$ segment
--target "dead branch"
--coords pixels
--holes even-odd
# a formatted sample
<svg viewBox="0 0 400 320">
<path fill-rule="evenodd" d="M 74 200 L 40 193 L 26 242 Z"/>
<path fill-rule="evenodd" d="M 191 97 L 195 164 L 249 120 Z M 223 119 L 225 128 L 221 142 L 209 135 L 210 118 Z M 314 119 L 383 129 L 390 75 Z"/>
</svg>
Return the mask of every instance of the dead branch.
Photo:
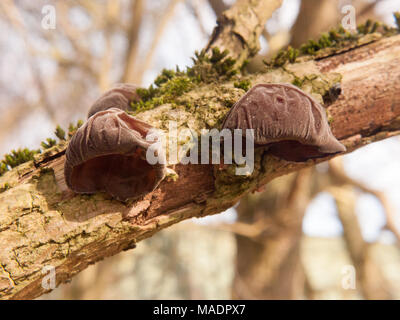
<svg viewBox="0 0 400 320">
<path fill-rule="evenodd" d="M 210 51 L 213 47 L 217 47 L 221 50 L 228 50 L 231 57 L 237 61 L 237 65 L 241 65 L 248 57 L 256 54 L 259 50 L 259 37 L 264 29 L 265 22 L 269 19 L 274 11 L 281 6 L 283 0 L 274 0 L 266 1 L 258 0 L 250 2 L 246 0 L 237 0 L 234 6 L 223 12 L 217 21 L 218 25 L 214 30 L 206 49 Z"/>
<path fill-rule="evenodd" d="M 134 247 L 136 243 L 171 225 L 186 219 L 218 213 L 230 207 L 248 192 L 256 189 L 279 176 L 313 165 L 319 161 L 296 164 L 283 161 L 268 155 L 266 151 L 257 151 L 255 169 L 252 175 L 247 178 L 227 176 L 225 170 L 218 171 L 211 165 L 177 165 L 175 169 L 180 177 L 176 181 L 164 180 L 157 189 L 140 200 L 130 204 L 115 201 L 105 194 L 97 194 L 93 196 L 66 194 L 61 191 L 66 187 L 56 182 L 63 176 L 64 147 L 60 145 L 49 154 L 43 154 L 33 162 L 26 163 L 0 177 L 0 186 L 7 184 L 7 190 L 0 194 L 0 294 L 2 298 L 34 298 L 47 291 L 41 286 L 43 266 L 50 265 L 56 268 L 56 284 L 64 282 L 91 264 L 104 258 Z M 400 87 L 400 36 L 385 38 L 326 57 L 287 65 L 284 70 L 279 68 L 247 77 L 252 84 L 263 82 L 292 82 L 295 75 L 299 77 L 312 73 L 317 75 L 338 73 L 342 75 L 342 96 L 327 109 L 332 119 L 332 128 L 334 135 L 345 144 L 350 152 L 366 144 L 398 134 L 400 129 L 400 98 L 398 94 Z M 209 98 L 216 97 L 223 91 L 238 97 L 244 93 L 234 87 L 232 81 L 224 83 L 202 84 L 186 94 L 190 95 L 207 93 Z M 141 119 L 153 119 L 162 112 L 166 117 L 172 112 L 169 105 L 163 105 L 136 115 Z M 182 111 L 180 115 L 204 125 L 203 120 L 209 116 L 206 111 L 201 119 L 193 119 L 193 113 Z M 215 102 L 216 107 L 223 102 Z M 256 6 L 260 2 L 252 1 Z"/>
</svg>

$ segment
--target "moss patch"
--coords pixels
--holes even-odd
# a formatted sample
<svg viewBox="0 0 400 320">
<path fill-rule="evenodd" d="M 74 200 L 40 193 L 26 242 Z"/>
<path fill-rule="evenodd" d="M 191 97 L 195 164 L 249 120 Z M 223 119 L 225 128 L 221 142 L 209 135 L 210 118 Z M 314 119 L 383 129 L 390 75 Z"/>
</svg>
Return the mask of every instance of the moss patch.
<svg viewBox="0 0 400 320">
<path fill-rule="evenodd" d="M 34 159 L 34 155 L 40 152 L 40 150 L 29 150 L 28 148 L 24 148 L 24 149 L 13 150 L 8 154 L 5 155 L 3 160 L 1 160 L 0 165 L 0 175 L 2 175 L 6 172 L 24 163 Z"/>
<path fill-rule="evenodd" d="M 152 109 L 158 106 L 169 103 L 174 103 L 176 98 L 189 91 L 201 83 L 221 82 L 229 79 L 239 72 L 234 67 L 236 61 L 228 56 L 228 50 L 222 52 L 217 48 L 213 48 L 210 55 L 203 51 L 195 53 L 195 58 L 192 58 L 194 65 L 181 72 L 177 66 L 176 70 L 170 70 L 164 69 L 161 73 L 155 80 L 153 84 L 146 89 L 143 88 L 137 89 L 137 94 L 141 97 L 140 101 L 131 103 L 131 113 L 136 114 L 143 111 Z"/>
<path fill-rule="evenodd" d="M 367 20 L 364 24 L 359 25 L 354 33 L 347 31 L 341 26 L 328 32 L 324 33 L 316 40 L 310 40 L 298 49 L 294 49 L 289 46 L 286 50 L 282 50 L 269 61 L 263 62 L 269 67 L 281 67 L 288 63 L 295 63 L 298 57 L 311 56 L 311 58 L 322 57 L 335 53 L 363 44 L 374 41 L 384 36 L 390 36 L 399 33 L 400 29 L 400 13 L 394 13 L 394 17 L 398 28 L 392 28 L 380 22 L 375 22 L 371 20 Z"/>
<path fill-rule="evenodd" d="M 396 12 L 394 13 L 394 17 L 397 27 L 398 33 L 400 33 L 400 12 Z"/>
<path fill-rule="evenodd" d="M 247 92 L 250 88 L 251 84 L 250 80 L 246 79 L 243 80 L 234 82 L 234 87 L 237 88 L 243 89 L 243 90 Z"/>
<path fill-rule="evenodd" d="M 264 61 L 265 64 L 269 67 L 280 67 L 284 65 L 289 62 L 290 63 L 294 63 L 299 55 L 300 51 L 289 46 L 286 50 L 280 50 L 276 56 L 274 57 L 269 61 Z"/>
<path fill-rule="evenodd" d="M 38 156 L 42 155 L 46 156 L 53 151 L 59 152 L 61 148 L 65 146 L 66 136 L 65 130 L 64 130 L 58 125 L 55 130 L 55 136 L 59 139 L 58 143 L 54 138 L 47 138 L 45 141 L 41 142 L 41 148 L 35 150 L 31 150 L 27 148 L 22 149 L 14 150 L 4 156 L 4 157 L 0 162 L 0 176 L 1 176 L 12 169 L 22 164 L 32 160 L 36 161 Z M 75 133 L 78 128 L 83 125 L 83 121 L 79 120 L 76 124 L 70 124 L 68 130 L 68 138 L 70 139 Z"/>
</svg>

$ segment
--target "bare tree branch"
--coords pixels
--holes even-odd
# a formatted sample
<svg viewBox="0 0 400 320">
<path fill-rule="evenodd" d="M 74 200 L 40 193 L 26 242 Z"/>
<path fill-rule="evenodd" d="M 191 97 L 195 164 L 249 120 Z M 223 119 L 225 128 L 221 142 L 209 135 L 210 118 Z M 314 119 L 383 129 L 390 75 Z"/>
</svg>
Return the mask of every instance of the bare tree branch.
<svg viewBox="0 0 400 320">
<path fill-rule="evenodd" d="M 57 121 L 55 111 L 51 103 L 46 87 L 44 83 L 39 69 L 37 65 L 33 60 L 33 58 L 36 54 L 36 53 L 29 40 L 24 26 L 22 22 L 23 21 L 20 15 L 18 10 L 12 1 L 7 0 L 1 4 L 9 20 L 15 28 L 20 34 L 24 41 L 27 49 L 31 56 L 28 57 L 31 72 L 37 86 L 38 91 L 40 95 L 43 107 L 50 120 L 55 126 Z"/>
<path fill-rule="evenodd" d="M 396 221 L 395 212 L 391 204 L 384 193 L 380 191 L 372 189 L 361 183 L 349 177 L 345 172 L 343 167 L 342 158 L 335 158 L 329 162 L 330 173 L 333 177 L 335 182 L 342 185 L 350 185 L 355 187 L 359 189 L 363 192 L 368 193 L 376 197 L 381 203 L 383 207 L 386 220 L 386 228 L 392 232 L 396 238 L 399 244 L 400 242 L 400 232 L 396 226 Z"/>
<path fill-rule="evenodd" d="M 338 0 L 307 0 L 305 1 L 301 1 L 301 7 L 296 21 L 292 29 L 293 30 L 292 34 L 291 45 L 294 47 L 298 47 L 309 39 L 313 39 L 319 35 L 322 30 L 328 30 L 332 27 L 338 25 L 339 17 Z"/>
<path fill-rule="evenodd" d="M 228 50 L 231 57 L 236 60 L 239 67 L 247 58 L 256 54 L 259 50 L 259 38 L 264 28 L 265 23 L 275 10 L 281 6 L 283 0 L 271 0 L 267 1 L 257 0 L 253 1 L 245 0 L 237 0 L 234 6 L 225 11 L 218 19 L 218 23 L 208 44 L 206 50 L 209 51 L 216 47 L 223 51 Z"/>
<path fill-rule="evenodd" d="M 348 250 L 356 271 L 357 281 L 360 285 L 363 296 L 367 299 L 391 299 L 390 287 L 388 282 L 384 277 L 381 270 L 378 265 L 371 256 L 368 243 L 364 241 L 355 211 L 355 203 L 356 199 L 353 188 L 350 185 L 337 187 L 330 187 L 329 191 L 335 199 L 339 215 L 344 231 L 344 236 Z"/>
<path fill-rule="evenodd" d="M 305 280 L 304 271 L 300 259 L 300 242 L 302 234 L 302 221 L 311 196 L 311 176 L 312 170 L 306 169 L 300 171 L 293 176 L 288 176 L 275 180 L 266 187 L 266 192 L 259 197 L 249 197 L 241 201 L 237 209 L 239 220 L 249 223 L 258 222 L 260 217 L 269 218 L 269 223 L 264 225 L 264 230 L 254 238 L 250 238 L 237 235 L 236 240 L 237 246 L 236 271 L 233 289 L 233 298 L 238 299 L 298 299 L 303 298 Z M 242 281 L 247 284 L 247 292 L 242 290 Z M 284 185 L 286 190 L 281 190 Z"/>
<path fill-rule="evenodd" d="M 214 12 L 218 19 L 222 14 L 223 12 L 229 8 L 225 3 L 223 0 L 208 0 L 209 3 Z"/>
<path fill-rule="evenodd" d="M 170 1 L 165 11 L 162 15 L 161 20 L 158 25 L 151 45 L 146 55 L 145 60 L 141 67 L 139 72 L 136 78 L 136 83 L 141 83 L 144 72 L 150 68 L 152 63 L 153 59 L 157 46 L 166 27 L 170 21 L 174 14 L 175 9 L 178 3 L 183 0 L 170 0 Z"/>
<path fill-rule="evenodd" d="M 128 41 L 127 60 L 124 74 L 122 77 L 122 82 L 139 83 L 136 79 L 136 73 L 135 68 L 137 61 L 138 56 L 139 36 L 140 27 L 142 22 L 143 13 L 143 9 L 144 5 L 143 0 L 133 0 L 132 7 L 132 13 L 131 24 L 128 31 Z"/>
</svg>

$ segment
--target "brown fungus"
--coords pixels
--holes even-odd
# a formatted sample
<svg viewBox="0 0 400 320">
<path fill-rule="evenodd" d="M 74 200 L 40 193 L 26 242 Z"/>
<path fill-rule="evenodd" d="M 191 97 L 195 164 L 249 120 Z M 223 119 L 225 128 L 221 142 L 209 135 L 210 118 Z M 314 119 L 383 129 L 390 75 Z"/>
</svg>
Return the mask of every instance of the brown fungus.
<svg viewBox="0 0 400 320">
<path fill-rule="evenodd" d="M 287 84 L 258 84 L 249 90 L 232 108 L 226 117 L 222 128 L 235 129 L 242 129 L 244 134 L 246 129 L 254 129 L 254 142 L 256 146 L 268 146 L 268 152 L 287 161 L 303 162 L 313 158 L 319 158 L 346 151 L 346 149 L 333 135 L 328 124 L 324 108 L 309 95 L 293 85 Z"/>
<path fill-rule="evenodd" d="M 152 127 L 146 123 L 138 120 L 123 111 L 116 108 L 112 108 L 107 110 L 98 112 L 91 116 L 83 126 L 79 128 L 69 143 L 66 153 L 66 160 L 64 169 L 66 182 L 69 188 L 78 193 L 93 193 L 103 191 L 108 193 L 119 200 L 137 199 L 154 190 L 165 176 L 165 164 L 150 165 L 146 159 L 146 151 L 154 142 L 145 140 Z M 157 148 L 158 155 L 163 156 L 162 149 Z"/>
<path fill-rule="evenodd" d="M 136 92 L 137 86 L 132 84 L 125 83 L 115 84 L 115 87 L 104 93 L 101 97 L 96 100 L 89 110 L 88 114 L 88 118 L 100 111 L 103 111 L 112 108 L 117 108 L 125 111 L 128 110 L 131 101 L 138 102 L 140 99 L 139 95 Z"/>
</svg>

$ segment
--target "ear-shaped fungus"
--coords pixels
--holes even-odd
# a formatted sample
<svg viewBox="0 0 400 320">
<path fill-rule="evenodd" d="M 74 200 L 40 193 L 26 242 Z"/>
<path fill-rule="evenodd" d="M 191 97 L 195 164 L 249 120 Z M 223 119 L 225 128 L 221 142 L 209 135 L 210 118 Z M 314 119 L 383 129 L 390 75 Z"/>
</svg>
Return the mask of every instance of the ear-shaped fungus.
<svg viewBox="0 0 400 320">
<path fill-rule="evenodd" d="M 165 175 L 165 164 L 150 165 L 146 160 L 146 150 L 153 144 L 144 139 L 152 127 L 144 122 L 140 121 L 129 115 L 124 111 L 114 108 L 104 111 L 100 111 L 91 116 L 83 126 L 79 128 L 69 143 L 66 153 L 66 160 L 64 169 L 66 182 L 69 188 L 78 193 L 93 193 L 101 191 L 105 191 L 120 200 L 136 199 L 154 190 Z M 162 149 L 156 149 L 163 156 Z"/>
<path fill-rule="evenodd" d="M 268 146 L 268 150 L 271 154 L 289 161 L 301 162 L 313 158 L 319 158 L 346 151 L 345 147 L 333 136 L 327 121 L 325 111 L 321 105 L 310 96 L 295 86 L 288 84 L 258 84 L 252 88 L 232 107 L 223 124 L 223 128 L 234 129 L 242 129 L 245 135 L 245 129 L 254 129 L 254 143 L 258 146 Z"/>
<path fill-rule="evenodd" d="M 139 95 L 136 92 L 137 86 L 132 84 L 121 83 L 115 85 L 115 87 L 104 93 L 101 97 L 97 99 L 91 107 L 88 113 L 88 118 L 100 111 L 103 111 L 112 108 L 117 108 L 125 111 L 128 109 L 130 101 L 139 101 L 140 99 Z"/>
</svg>

